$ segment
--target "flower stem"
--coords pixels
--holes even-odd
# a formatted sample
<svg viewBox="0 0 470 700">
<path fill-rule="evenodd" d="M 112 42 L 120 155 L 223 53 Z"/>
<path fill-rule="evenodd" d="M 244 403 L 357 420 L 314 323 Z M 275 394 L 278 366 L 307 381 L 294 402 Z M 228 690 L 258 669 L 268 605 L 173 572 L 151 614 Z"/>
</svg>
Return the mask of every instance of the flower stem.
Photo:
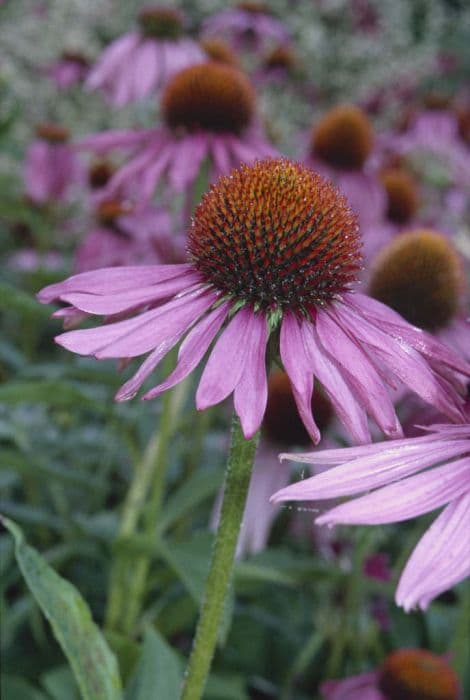
<svg viewBox="0 0 470 700">
<path fill-rule="evenodd" d="M 184 383 L 163 395 L 162 410 L 158 429 L 150 439 L 141 461 L 136 468 L 135 475 L 125 502 L 119 532 L 119 540 L 123 541 L 130 540 L 139 528 L 139 524 L 142 520 L 142 533 L 150 537 L 154 534 L 162 500 L 164 483 L 168 466 L 167 453 L 168 446 L 175 423 L 178 410 L 182 403 L 185 387 Z M 106 616 L 106 629 L 127 634 L 131 633 L 140 610 L 151 557 L 144 553 L 136 559 L 135 554 L 125 549 L 118 551 L 112 568 Z"/>
<path fill-rule="evenodd" d="M 226 471 L 222 506 L 209 573 L 207 579 L 198 623 L 180 700 L 199 700 L 202 696 L 214 654 L 221 620 L 227 595 L 231 581 L 237 542 L 244 511 L 259 434 L 246 441 L 242 434 L 239 418 L 233 417 L 231 446 Z"/>
</svg>

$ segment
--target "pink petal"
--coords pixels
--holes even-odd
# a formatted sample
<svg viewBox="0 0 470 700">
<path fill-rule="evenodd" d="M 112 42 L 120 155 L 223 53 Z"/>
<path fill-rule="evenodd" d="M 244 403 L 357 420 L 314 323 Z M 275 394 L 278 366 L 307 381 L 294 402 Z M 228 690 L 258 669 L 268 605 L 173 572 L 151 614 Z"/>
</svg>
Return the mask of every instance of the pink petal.
<svg viewBox="0 0 470 700">
<path fill-rule="evenodd" d="M 166 380 L 153 388 L 144 395 L 143 399 L 152 399 L 181 381 L 199 364 L 222 325 L 226 318 L 231 306 L 230 302 L 224 302 L 197 323 L 184 340 L 179 349 L 178 360 L 176 367 Z"/>
<path fill-rule="evenodd" d="M 138 100 L 147 96 L 151 93 L 155 86 L 158 67 L 157 61 L 158 55 L 157 48 L 153 40 L 144 40 L 141 44 L 135 56 L 134 71 L 134 98 Z"/>
<path fill-rule="evenodd" d="M 91 89 L 95 89 L 101 86 L 109 77 L 113 75 L 125 59 L 127 55 L 131 53 L 139 42 L 139 37 L 137 33 L 133 33 L 124 35 L 113 42 L 105 49 L 95 66 L 91 70 L 85 83 L 85 86 Z"/>
<path fill-rule="evenodd" d="M 343 297 L 354 307 L 358 309 L 369 319 L 374 322 L 378 322 L 380 326 L 397 337 L 403 339 L 419 352 L 427 357 L 434 359 L 457 371 L 470 376 L 470 365 L 461 357 L 428 333 L 409 324 L 396 312 L 385 305 L 365 295 L 348 293 Z"/>
<path fill-rule="evenodd" d="M 393 437 L 401 437 L 403 433 L 388 393 L 384 385 L 367 356 L 342 327 L 335 322 L 334 309 L 330 313 L 320 310 L 317 315 L 316 328 L 321 342 L 326 351 L 347 371 L 351 383 L 365 406 L 385 433 Z"/>
<path fill-rule="evenodd" d="M 369 446 L 381 449 L 366 453 L 364 447 L 363 456 L 344 463 L 337 467 L 291 485 L 273 496 L 273 500 L 314 500 L 336 498 L 360 493 L 389 484 L 442 461 L 464 454 L 469 449 L 468 442 L 463 440 L 441 444 L 433 442 L 426 444 L 414 444 L 410 439 L 409 444 L 403 445 L 395 444 L 402 441 L 392 441 L 389 446 L 385 443 Z M 324 455 L 337 453 L 338 457 L 331 461 L 321 457 L 322 452 L 312 453 L 309 463 L 320 464 L 338 463 L 341 452 L 345 461 L 354 449 L 324 451 Z M 296 461 L 306 462 L 306 459 L 298 460 L 298 455 L 286 455 Z M 357 452 L 363 449 L 357 447 Z"/>
<path fill-rule="evenodd" d="M 210 145 L 214 164 L 214 170 L 216 175 L 218 176 L 227 174 L 231 169 L 231 162 L 224 139 L 215 135 L 211 135 Z"/>
<path fill-rule="evenodd" d="M 321 440 L 320 432 L 314 420 L 312 410 L 312 398 L 314 383 L 314 379 L 308 356 L 304 347 L 304 342 L 299 322 L 294 314 L 286 312 L 282 321 L 280 336 L 280 352 L 283 365 L 291 383 L 293 394 L 299 414 L 312 440 L 316 444 Z"/>
<path fill-rule="evenodd" d="M 103 268 L 74 275 L 61 282 L 47 286 L 41 290 L 36 296 L 41 303 L 49 303 L 55 300 L 60 300 L 66 294 L 80 292 L 99 295 L 113 295 L 121 292 L 130 291 L 153 284 L 157 285 L 170 279 L 186 275 L 195 269 L 189 264 L 171 264 L 167 265 L 132 266 Z"/>
<path fill-rule="evenodd" d="M 200 314 L 214 301 L 214 295 L 203 295 L 200 289 L 183 297 L 174 299 L 156 309 L 142 313 L 134 318 L 94 328 L 68 332 L 58 336 L 55 341 L 70 350 L 79 354 L 92 355 L 100 359 L 126 357 L 135 357 L 150 351 L 174 333 L 175 329 L 195 321 Z"/>
<path fill-rule="evenodd" d="M 360 443 L 366 443 L 371 441 L 366 415 L 363 406 L 361 406 L 351 390 L 344 375 L 340 372 L 333 359 L 323 348 L 320 342 L 316 331 L 312 323 L 308 321 L 303 321 L 301 326 L 305 345 L 313 372 L 322 384 L 338 416 L 355 440 Z"/>
<path fill-rule="evenodd" d="M 201 378 L 196 395 L 196 405 L 199 410 L 203 410 L 222 401 L 234 390 L 240 379 L 244 367 L 246 347 L 249 342 L 248 331 L 250 327 L 250 322 L 253 312 L 250 308 L 244 307 L 235 314 L 219 338 L 211 353 Z"/>
<path fill-rule="evenodd" d="M 200 281 L 200 275 L 195 271 L 193 274 L 168 280 L 157 285 L 153 285 L 110 295 L 102 296 L 80 292 L 60 295 L 62 300 L 89 314 L 104 315 L 114 314 L 129 310 L 170 297 L 189 288 Z"/>
<path fill-rule="evenodd" d="M 179 143 L 175 146 L 174 154 L 169 172 L 169 180 L 173 188 L 178 192 L 182 191 L 196 180 L 204 159 L 208 155 L 209 147 L 209 143 L 207 135 L 203 133 L 183 137 Z"/>
<path fill-rule="evenodd" d="M 74 146 L 78 149 L 88 149 L 100 154 L 103 154 L 111 150 L 131 148 L 135 147 L 142 142 L 147 140 L 153 135 L 155 130 L 147 130 L 123 129 L 121 130 L 112 130 L 89 135 L 79 140 Z"/>
<path fill-rule="evenodd" d="M 470 575 L 470 561 L 468 535 L 470 528 L 470 493 L 466 493 L 450 503 L 436 519 L 420 540 L 409 559 L 403 572 L 396 593 L 396 602 L 408 611 L 418 605 L 424 610 L 433 598 Z"/>
<path fill-rule="evenodd" d="M 345 309 L 342 304 L 337 304 L 335 308 L 335 314 L 340 320 L 342 325 L 354 323 L 354 334 L 364 345 L 372 353 L 387 366 L 389 370 L 426 402 L 437 407 L 444 413 L 458 422 L 461 418 L 461 413 L 455 404 L 441 388 L 439 380 L 433 373 L 426 361 L 408 343 L 380 330 L 379 326 L 367 321 L 365 317 L 350 309 Z"/>
<path fill-rule="evenodd" d="M 438 508 L 468 491 L 468 482 L 470 475 L 470 458 L 464 458 L 409 477 L 365 496 L 357 498 L 336 507 L 316 519 L 316 524 L 360 524 L 367 525 L 392 523 L 418 516 Z"/>
<path fill-rule="evenodd" d="M 234 397 L 234 404 L 235 410 L 240 419 L 243 432 L 246 439 L 251 439 L 260 427 L 262 422 L 266 407 L 268 390 L 267 385 L 266 362 L 266 348 L 269 334 L 267 321 L 263 313 L 256 314 L 252 313 L 248 321 L 249 327 L 246 334 L 247 342 L 244 352 L 245 360 L 241 378 L 235 388 Z"/>
</svg>

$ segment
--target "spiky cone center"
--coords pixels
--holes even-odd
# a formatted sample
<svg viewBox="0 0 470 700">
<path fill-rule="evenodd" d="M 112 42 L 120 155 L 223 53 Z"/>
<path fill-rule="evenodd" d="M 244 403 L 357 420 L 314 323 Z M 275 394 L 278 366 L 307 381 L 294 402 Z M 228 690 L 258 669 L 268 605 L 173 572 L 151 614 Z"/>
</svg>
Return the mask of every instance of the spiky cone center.
<svg viewBox="0 0 470 700">
<path fill-rule="evenodd" d="M 93 189 L 99 189 L 106 186 L 111 178 L 115 171 L 115 168 L 111 162 L 106 160 L 99 160 L 93 163 L 92 163 L 88 171 L 88 184 Z"/>
<path fill-rule="evenodd" d="M 38 124 L 35 130 L 37 137 L 49 142 L 57 144 L 61 143 L 65 143 L 69 140 L 70 136 L 69 130 L 59 124 L 51 122 L 43 122 L 45 123 Z"/>
<path fill-rule="evenodd" d="M 398 312 L 410 323 L 426 330 L 434 332 L 447 326 L 457 314 L 464 285 L 462 265 L 456 252 L 445 237 L 434 231 L 418 230 L 401 234 L 382 250 L 372 267 L 372 273 L 369 285 L 369 294 Z"/>
<path fill-rule="evenodd" d="M 188 252 L 193 263 L 209 283 L 229 297 L 241 303 L 250 303 L 256 308 L 274 311 L 293 310 L 300 313 L 325 304 L 347 289 L 356 278 L 361 263 L 360 242 L 357 220 L 346 200 L 329 181 L 302 165 L 282 158 L 257 161 L 253 166 L 243 165 L 213 185 L 197 207 L 188 238 Z"/>
<path fill-rule="evenodd" d="M 235 67 L 239 67 L 239 62 L 238 58 L 228 43 L 222 39 L 216 38 L 205 38 L 200 43 L 201 47 L 211 61 L 217 62 Z"/>
<path fill-rule="evenodd" d="M 182 35 L 184 27 L 184 18 L 181 12 L 172 8 L 158 7 L 145 8 L 138 14 L 138 20 L 141 31 L 145 36 L 160 39 L 177 39 Z"/>
<path fill-rule="evenodd" d="M 382 172 L 380 178 L 386 192 L 387 198 L 387 216 L 390 221 L 399 224 L 405 224 L 413 218 L 419 206 L 419 197 L 416 182 L 412 177 L 402 170 L 398 168 L 389 168 Z"/>
<path fill-rule="evenodd" d="M 119 217 L 130 213 L 132 209 L 130 205 L 124 202 L 117 200 L 106 200 L 98 204 L 95 213 L 95 215 L 98 222 L 104 225 L 113 225 Z"/>
<path fill-rule="evenodd" d="M 250 125 L 255 111 L 256 96 L 253 88 L 245 75 L 233 67 L 215 62 L 210 62 L 192 66 L 178 73 L 168 84 L 162 97 L 162 111 L 166 124 L 173 129 L 182 128 L 189 131 L 201 129 L 214 132 L 229 132 L 238 134 Z"/>
<path fill-rule="evenodd" d="M 337 106 L 328 112 L 313 129 L 311 139 L 312 154 L 335 168 L 343 170 L 360 170 L 364 164 L 372 149 L 374 136 L 371 124 L 366 114 L 358 106 L 346 104 Z"/>
<path fill-rule="evenodd" d="M 281 370 L 275 370 L 270 374 L 268 382 L 268 397 L 266 410 L 263 423 L 263 428 L 266 435 L 270 440 L 289 448 L 294 445 L 307 446 L 311 444 L 311 439 L 299 415 L 295 402 L 290 381 L 287 374 Z M 312 401 L 312 411 L 319 430 L 323 432 L 329 424 L 333 414 L 331 405 L 325 396 L 316 387 Z"/>
<path fill-rule="evenodd" d="M 293 70 L 297 64 L 297 59 L 290 47 L 283 45 L 279 45 L 272 50 L 266 57 L 264 64 L 266 68 L 270 69 L 281 68 L 287 70 Z"/>
<path fill-rule="evenodd" d="M 271 14 L 271 10 L 268 4 L 264 3 L 251 2 L 247 1 L 248 2 L 239 2 L 236 4 L 237 9 L 244 11 L 251 14 Z"/>
<path fill-rule="evenodd" d="M 405 649 L 396 651 L 387 657 L 381 669 L 379 680 L 380 689 L 388 700 L 459 700 L 459 682 L 455 673 L 444 659 L 428 651 L 419 649 Z"/>
</svg>

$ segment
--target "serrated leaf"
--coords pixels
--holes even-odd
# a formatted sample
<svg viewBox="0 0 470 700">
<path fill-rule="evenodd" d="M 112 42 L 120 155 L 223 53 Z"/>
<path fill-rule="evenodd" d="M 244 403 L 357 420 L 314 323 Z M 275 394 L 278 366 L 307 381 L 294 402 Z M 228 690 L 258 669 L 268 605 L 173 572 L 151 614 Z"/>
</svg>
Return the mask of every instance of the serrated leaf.
<svg viewBox="0 0 470 700">
<path fill-rule="evenodd" d="M 175 700 L 179 697 L 183 674 L 182 663 L 177 655 L 158 632 L 148 627 L 145 633 L 141 656 L 136 672 L 130 682 L 125 695 L 125 700 L 147 700 L 151 698 L 157 700 Z"/>
<path fill-rule="evenodd" d="M 122 696 L 120 679 L 116 660 L 100 631 L 93 621 L 88 606 L 74 586 L 56 573 L 46 562 L 42 556 L 25 542 L 21 529 L 7 518 L 2 518 L 2 522 L 14 538 L 16 559 L 19 567 L 32 594 L 51 626 L 55 636 L 70 664 L 84 700 L 121 700 Z"/>
</svg>

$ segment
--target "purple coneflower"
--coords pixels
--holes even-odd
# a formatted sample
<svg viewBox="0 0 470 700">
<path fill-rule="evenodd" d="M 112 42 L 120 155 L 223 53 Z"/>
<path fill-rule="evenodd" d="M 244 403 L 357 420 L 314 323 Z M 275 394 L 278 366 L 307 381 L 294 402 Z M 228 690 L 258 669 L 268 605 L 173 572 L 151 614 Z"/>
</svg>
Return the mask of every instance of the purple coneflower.
<svg viewBox="0 0 470 700">
<path fill-rule="evenodd" d="M 32 142 L 27 150 L 24 167 L 24 180 L 27 197 L 36 204 L 43 204 L 65 200 L 69 194 L 71 186 L 78 183 L 82 177 L 82 170 L 76 154 L 69 144 L 69 131 L 60 125 L 52 123 L 44 123 L 37 126 L 36 131 L 36 139 Z"/>
<path fill-rule="evenodd" d="M 183 236 L 172 235 L 171 217 L 165 209 L 151 205 L 142 210 L 135 212 L 123 201 L 108 200 L 100 202 L 95 211 L 96 225 L 86 236 L 76 250 L 74 264 L 75 271 L 82 272 L 99 268 L 152 262 L 156 263 L 181 262 L 184 258 L 184 243 Z"/>
<path fill-rule="evenodd" d="M 238 49 L 246 49 L 262 50 L 270 43 L 286 42 L 289 38 L 289 33 L 285 25 L 272 15 L 268 4 L 253 2 L 239 2 L 235 7 L 225 9 L 208 18 L 203 25 L 203 34 L 209 36 L 227 36 Z"/>
<path fill-rule="evenodd" d="M 200 172 L 203 162 L 208 158 L 214 177 L 227 173 L 242 162 L 252 162 L 257 158 L 274 154 L 274 149 L 267 143 L 255 121 L 255 109 L 256 95 L 247 78 L 238 69 L 214 61 L 188 68 L 173 77 L 165 89 L 161 102 L 164 126 L 145 130 L 107 132 L 85 138 L 80 145 L 101 154 L 118 148 L 133 149 L 134 155 L 112 178 L 105 192 L 105 197 L 112 197 L 124 187 L 126 191 L 134 191 L 137 202 L 144 203 L 150 200 L 158 184 L 165 180 L 173 191 L 182 192 L 190 191 Z"/>
<path fill-rule="evenodd" d="M 305 159 L 306 164 L 332 180 L 347 197 L 354 211 L 358 214 L 361 229 L 377 223 L 383 218 L 386 202 L 384 190 L 375 174 L 371 170 L 369 162 L 374 144 L 374 131 L 369 119 L 363 110 L 357 106 L 349 104 L 341 104 L 327 112 L 313 128 L 311 133 L 309 151 Z"/>
<path fill-rule="evenodd" d="M 63 51 L 59 59 L 46 68 L 47 74 L 59 90 L 65 90 L 85 80 L 89 71 L 89 60 L 82 54 L 75 51 Z"/>
<path fill-rule="evenodd" d="M 38 298 L 44 303 L 61 300 L 84 313 L 107 316 L 108 324 L 97 328 L 72 331 L 58 336 L 57 342 L 72 351 L 101 358 L 133 357 L 150 353 L 135 375 L 117 392 L 118 400 L 130 399 L 170 349 L 182 341 L 176 366 L 168 378 L 143 396 L 150 399 L 175 385 L 194 370 L 215 340 L 197 390 L 196 403 L 199 410 L 217 404 L 233 393 L 235 409 L 247 438 L 253 436 L 261 425 L 267 402 L 266 352 L 269 339 L 287 372 L 300 415 L 314 443 L 321 437 L 312 414 L 313 379 L 317 377 L 339 418 L 357 442 L 369 442 L 368 413 L 387 435 L 400 436 L 401 430 L 388 389 L 401 381 L 427 401 L 458 421 L 463 414 L 456 385 L 448 380 L 449 369 L 470 375 L 470 366 L 431 336 L 405 322 L 397 313 L 376 301 L 350 291 L 360 265 L 360 240 L 357 221 L 346 201 L 331 183 L 304 166 L 282 158 L 256 162 L 252 167 L 244 165 L 213 185 L 197 208 L 188 236 L 189 264 L 104 269 L 75 276 L 41 290 Z"/>
<path fill-rule="evenodd" d="M 378 669 L 339 681 L 328 681 L 322 684 L 321 690 L 324 700 L 458 700 L 462 699 L 460 681 L 446 659 L 427 650 L 410 648 L 393 651 Z"/>
<path fill-rule="evenodd" d="M 427 433 L 421 436 L 364 446 L 302 454 L 282 455 L 294 461 L 328 465 L 340 465 L 321 474 L 284 488 L 271 498 L 275 502 L 290 500 L 308 501 L 352 496 L 372 490 L 372 492 L 337 506 L 318 517 L 315 522 L 320 525 L 352 524 L 375 525 L 403 521 L 446 506 L 421 539 L 408 561 L 400 580 L 396 594 L 396 602 L 408 611 L 418 605 L 424 610 L 432 599 L 470 574 L 470 560 L 468 548 L 468 533 L 470 525 L 470 425 L 466 423 L 458 425 L 444 424 L 430 426 Z"/>
<path fill-rule="evenodd" d="M 138 16 L 139 30 L 123 35 L 108 46 L 89 75 L 86 84 L 90 89 L 101 89 L 110 101 L 117 106 L 123 106 L 129 103 L 149 96 L 165 84 L 177 72 L 204 59 L 204 53 L 196 42 L 189 38 L 183 36 L 184 28 L 184 19 L 181 12 L 172 8 L 156 7 L 142 10 Z"/>
</svg>

